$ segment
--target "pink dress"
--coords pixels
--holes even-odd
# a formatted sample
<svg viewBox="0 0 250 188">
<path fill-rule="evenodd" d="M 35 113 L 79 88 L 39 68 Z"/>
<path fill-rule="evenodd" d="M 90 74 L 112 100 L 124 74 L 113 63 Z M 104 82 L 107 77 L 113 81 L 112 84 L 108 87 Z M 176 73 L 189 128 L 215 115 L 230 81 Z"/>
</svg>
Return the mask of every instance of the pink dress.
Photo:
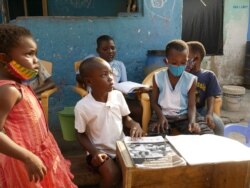
<svg viewBox="0 0 250 188">
<path fill-rule="evenodd" d="M 23 97 L 12 109 L 8 115 L 4 125 L 4 131 L 14 142 L 36 154 L 44 163 L 47 169 L 47 174 L 41 182 L 36 183 L 30 182 L 24 164 L 20 161 L 0 153 L 0 188 L 77 188 L 72 182 L 73 175 L 70 172 L 70 162 L 65 160 L 62 155 L 55 140 L 49 130 L 40 104 L 32 92 L 28 87 L 9 80 L 0 80 L 0 86 L 8 84 L 16 87 L 21 93 Z"/>
</svg>

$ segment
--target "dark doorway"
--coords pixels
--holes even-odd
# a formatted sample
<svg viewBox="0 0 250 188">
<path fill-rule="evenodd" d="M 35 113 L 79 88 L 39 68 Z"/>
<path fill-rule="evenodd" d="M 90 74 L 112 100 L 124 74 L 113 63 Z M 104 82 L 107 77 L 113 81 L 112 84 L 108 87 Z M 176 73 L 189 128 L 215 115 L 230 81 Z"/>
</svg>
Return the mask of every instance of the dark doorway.
<svg viewBox="0 0 250 188">
<path fill-rule="evenodd" d="M 223 0 L 183 0 L 183 14 L 182 37 L 183 41 L 192 41 L 190 40 L 200 41 L 205 47 L 208 55 L 223 55 Z"/>
<path fill-rule="evenodd" d="M 9 10 L 10 20 L 15 19 L 20 16 L 25 16 L 25 8 L 24 1 L 22 0 L 8 0 L 8 4 Z M 27 0 L 27 8 L 26 6 L 27 12 L 27 16 L 42 16 L 42 0 Z"/>
</svg>

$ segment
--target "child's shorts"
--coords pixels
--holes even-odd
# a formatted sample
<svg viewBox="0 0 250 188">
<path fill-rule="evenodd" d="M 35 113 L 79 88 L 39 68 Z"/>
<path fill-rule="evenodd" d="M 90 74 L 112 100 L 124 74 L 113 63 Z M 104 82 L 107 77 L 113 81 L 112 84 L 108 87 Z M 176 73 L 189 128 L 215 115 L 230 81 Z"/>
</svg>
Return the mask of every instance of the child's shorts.
<svg viewBox="0 0 250 188">
<path fill-rule="evenodd" d="M 95 172 L 98 172 L 100 167 L 105 163 L 104 161 L 101 165 L 97 166 L 92 165 L 91 163 L 93 156 L 90 154 L 86 156 L 86 161 L 91 170 Z M 109 156 L 108 160 L 112 159 L 112 160 L 116 161 L 116 158 L 113 158 Z"/>
<path fill-rule="evenodd" d="M 158 124 L 158 119 L 155 113 L 153 113 L 152 117 L 149 124 L 148 135 L 150 136 L 157 135 L 163 135 L 161 136 L 169 135 L 173 135 L 173 129 L 175 129 L 181 134 L 195 134 L 193 133 L 192 133 L 188 130 L 189 126 L 188 116 L 187 114 L 179 115 L 181 116 L 172 117 L 166 116 L 166 118 L 168 121 L 169 127 L 165 133 L 157 133 L 157 130 L 153 130 L 154 127 L 157 122 Z M 214 133 L 207 125 L 204 120 L 204 118 L 202 119 L 197 117 L 197 122 L 199 125 L 201 130 L 200 134 L 214 134 Z"/>
</svg>

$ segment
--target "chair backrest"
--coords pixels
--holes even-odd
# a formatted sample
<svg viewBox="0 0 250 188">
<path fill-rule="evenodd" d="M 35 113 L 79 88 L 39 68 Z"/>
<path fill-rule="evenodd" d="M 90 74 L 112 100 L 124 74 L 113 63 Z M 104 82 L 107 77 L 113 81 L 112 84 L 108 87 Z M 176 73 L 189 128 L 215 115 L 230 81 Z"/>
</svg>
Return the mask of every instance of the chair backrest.
<svg viewBox="0 0 250 188">
<path fill-rule="evenodd" d="M 74 69 L 76 73 L 78 71 L 81 64 L 82 60 L 78 60 L 80 61 L 76 61 L 74 64 Z"/>
<path fill-rule="evenodd" d="M 81 96 L 83 97 L 87 95 L 88 93 L 87 89 L 83 86 L 85 85 L 82 85 L 78 82 L 76 80 L 76 86 L 73 87 L 73 90 Z M 76 74 L 77 73 L 82 62 L 82 60 L 78 60 L 80 61 L 76 61 L 74 64 L 74 68 Z"/>
<path fill-rule="evenodd" d="M 40 60 L 40 62 L 46 69 L 49 73 L 50 74 L 52 74 L 52 70 L 53 64 L 51 62 L 43 60 Z"/>
<path fill-rule="evenodd" d="M 41 105 L 44 111 L 44 113 L 46 120 L 48 120 L 48 116 L 49 100 L 49 96 L 56 92 L 57 91 L 57 87 L 53 88 L 52 88 L 45 91 L 41 93 Z M 48 73 L 52 75 L 52 71 L 53 63 L 48 61 L 42 60 L 40 60 L 40 62 L 45 68 L 48 72 Z"/>
<path fill-rule="evenodd" d="M 154 85 L 153 84 L 153 77 L 155 73 L 161 71 L 161 70 L 165 70 L 168 68 L 166 67 L 163 67 L 159 68 L 155 70 L 148 74 L 142 82 L 142 84 L 150 86 Z"/>
<path fill-rule="evenodd" d="M 225 125 L 224 130 L 224 136 L 229 137 L 231 133 L 238 133 L 244 136 L 246 140 L 246 141 L 245 145 L 249 147 L 250 147 L 250 120 L 247 126 L 246 125 L 236 124 L 229 124 Z"/>
</svg>

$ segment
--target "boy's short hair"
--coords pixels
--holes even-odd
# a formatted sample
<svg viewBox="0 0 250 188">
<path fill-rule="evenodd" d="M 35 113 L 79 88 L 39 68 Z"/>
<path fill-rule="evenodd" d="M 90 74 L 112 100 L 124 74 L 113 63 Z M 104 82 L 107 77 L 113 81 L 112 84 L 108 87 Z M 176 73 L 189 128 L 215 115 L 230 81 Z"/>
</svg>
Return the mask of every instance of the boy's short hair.
<svg viewBox="0 0 250 188">
<path fill-rule="evenodd" d="M 102 42 L 105 41 L 110 41 L 110 40 L 114 41 L 112 37 L 108 35 L 102 35 L 98 37 L 96 41 L 97 43 L 97 48 L 99 48 Z"/>
<path fill-rule="evenodd" d="M 82 61 L 79 68 L 80 77 L 82 81 L 87 77 L 91 75 L 92 71 L 95 69 L 99 66 L 100 62 L 104 61 L 106 61 L 99 57 L 91 57 L 89 58 L 88 58 Z"/>
<path fill-rule="evenodd" d="M 11 49 L 12 49 L 19 45 L 20 39 L 22 37 L 32 37 L 32 36 L 31 32 L 27 29 L 23 27 L 15 25 L 7 24 L 1 24 L 0 27 L 0 53 L 9 53 Z"/>
<path fill-rule="evenodd" d="M 190 41 L 186 43 L 188 44 L 187 45 L 190 47 L 190 51 L 194 52 L 195 53 L 199 53 L 201 57 L 201 61 L 203 59 L 206 54 L 206 51 L 204 46 L 201 42 L 197 41 Z"/>
<path fill-rule="evenodd" d="M 170 49 L 171 50 L 175 50 L 180 52 L 184 52 L 182 51 L 187 50 L 188 52 L 188 46 L 185 41 L 181 40 L 173 40 L 171 41 L 167 44 L 165 49 L 166 57 L 168 57 Z"/>
</svg>

